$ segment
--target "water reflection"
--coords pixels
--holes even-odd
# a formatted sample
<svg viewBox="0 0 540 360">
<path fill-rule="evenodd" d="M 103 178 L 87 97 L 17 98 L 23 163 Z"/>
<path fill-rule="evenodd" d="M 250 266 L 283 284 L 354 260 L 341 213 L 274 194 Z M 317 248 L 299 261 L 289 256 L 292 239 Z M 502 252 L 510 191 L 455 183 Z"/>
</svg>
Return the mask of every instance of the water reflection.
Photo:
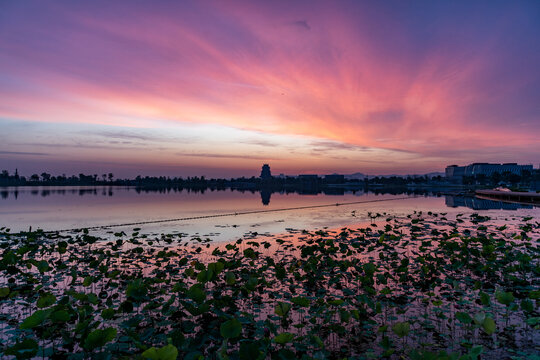
<svg viewBox="0 0 540 360">
<path fill-rule="evenodd" d="M 532 209 L 533 205 L 510 203 L 499 201 L 476 198 L 477 197 L 454 196 L 446 195 L 445 198 L 445 204 L 449 207 L 466 207 L 475 210 L 507 210 L 528 209 Z"/>
<path fill-rule="evenodd" d="M 129 191 L 133 194 L 174 194 L 183 193 L 204 194 L 208 192 L 223 192 L 227 191 L 241 193 L 260 194 L 261 203 L 265 206 L 269 205 L 273 194 L 286 195 L 290 194 L 305 195 L 326 195 L 343 196 L 347 194 L 360 195 L 366 194 L 383 195 L 391 195 L 442 196 L 440 191 L 434 190 L 399 188 L 363 189 L 348 189 L 341 187 L 333 187 L 322 189 L 264 189 L 260 190 L 252 189 L 231 189 L 207 187 L 197 188 L 167 187 L 104 187 L 55 187 L 23 188 L 13 187 L 3 188 L 0 192 L 0 199 L 5 200 L 10 198 L 17 200 L 21 194 L 30 194 L 34 196 L 48 197 L 53 195 L 68 196 L 76 195 L 81 196 L 93 196 L 112 197 L 118 192 L 124 193 Z M 461 196 L 444 195 L 446 207 L 465 207 L 476 210 L 503 210 L 532 209 L 532 205 L 519 204 Z"/>
<path fill-rule="evenodd" d="M 269 188 L 259 190 L 252 188 L 237 189 L 209 188 L 180 188 L 176 187 L 144 188 L 113 186 L 97 186 L 85 187 L 75 186 L 71 187 L 13 187 L 0 189 L 0 226 L 8 226 L 14 231 L 28 230 L 29 226 L 52 230 L 154 221 L 161 221 L 153 225 L 144 226 L 148 231 L 165 232 L 177 231 L 220 240 L 228 240 L 251 232 L 277 234 L 283 233 L 289 229 L 314 229 L 351 226 L 368 220 L 368 212 L 397 215 L 408 214 L 412 211 L 463 213 L 477 211 L 481 209 L 499 213 L 490 216 L 506 216 L 501 212 L 517 209 L 516 214 L 538 216 L 538 208 L 477 199 L 451 198 L 442 195 L 443 190 L 407 189 L 368 189 L 329 188 L 310 191 L 290 189 L 277 190 Z M 165 223 L 164 219 L 199 219 Z M 456 207 L 469 205 L 471 210 Z M 327 206 L 338 204 L 349 204 L 345 206 Z M 224 214 L 233 214 L 233 216 L 220 217 Z M 291 209 L 291 211 L 276 211 L 280 209 Z M 244 212 L 250 215 L 235 216 Z"/>
<path fill-rule="evenodd" d="M 316 196 L 320 195 L 327 196 L 342 196 L 352 195 L 356 196 L 369 195 L 399 195 L 433 197 L 444 197 L 446 206 L 451 208 L 460 207 L 465 207 L 475 210 L 506 210 L 531 209 L 535 206 L 525 204 L 507 203 L 501 201 L 482 199 L 474 197 L 443 195 L 443 189 L 432 189 L 388 188 L 350 189 L 342 187 L 332 187 L 321 189 L 282 189 L 278 190 L 269 188 L 260 189 L 201 187 L 190 188 L 176 187 L 128 187 L 116 186 L 79 187 L 9 187 L 0 189 L 0 200 L 17 200 L 23 195 L 39 196 L 43 198 L 54 196 L 60 196 L 70 198 L 74 196 L 111 197 L 115 196 L 155 194 L 159 195 L 186 194 L 202 195 L 209 193 L 230 193 L 260 195 L 260 201 L 263 206 L 269 206 L 273 194 L 284 195 Z"/>
<path fill-rule="evenodd" d="M 261 199 L 262 204 L 266 206 L 269 205 L 272 192 L 266 189 L 264 189 L 260 191 Z"/>
<path fill-rule="evenodd" d="M 118 193 L 147 194 L 178 194 L 182 193 L 191 194 L 204 194 L 208 192 L 230 192 L 255 194 L 259 193 L 262 205 L 269 205 L 272 194 L 288 195 L 292 194 L 312 196 L 313 195 L 320 195 L 343 196 L 348 194 L 359 195 L 367 194 L 382 195 L 402 195 L 441 196 L 441 190 L 410 189 L 406 188 L 372 188 L 368 189 L 356 188 L 332 187 L 321 189 L 308 189 L 304 188 L 300 189 L 278 189 L 266 188 L 259 190 L 250 188 L 186 187 L 140 187 L 106 186 L 89 187 L 85 186 L 71 187 L 9 187 L 0 189 L 0 199 L 17 199 L 20 194 L 29 194 L 33 196 L 49 197 L 54 195 L 67 196 L 75 195 L 82 196 L 94 196 L 111 197 Z"/>
</svg>

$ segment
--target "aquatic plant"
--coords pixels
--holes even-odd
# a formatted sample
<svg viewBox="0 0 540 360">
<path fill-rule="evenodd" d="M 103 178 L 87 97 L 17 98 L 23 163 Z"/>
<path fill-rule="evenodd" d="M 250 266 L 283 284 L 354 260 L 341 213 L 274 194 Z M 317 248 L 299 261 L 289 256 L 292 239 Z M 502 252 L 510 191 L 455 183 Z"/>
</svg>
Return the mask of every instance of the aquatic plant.
<svg viewBox="0 0 540 360">
<path fill-rule="evenodd" d="M 467 219 L 460 215 L 453 219 L 434 213 L 414 213 L 407 217 L 372 216 L 368 227 L 318 231 L 274 238 L 252 236 L 223 244 L 213 244 L 203 239 L 167 234 L 148 236 L 137 228 L 99 236 L 83 229 L 74 233 L 47 233 L 40 231 L 11 234 L 7 228 L 0 229 L 0 320 L 1 354 L 7 358 L 28 359 L 36 356 L 55 359 L 109 358 L 174 359 L 358 358 L 465 359 L 532 356 L 538 350 L 540 325 L 538 307 L 539 241 L 540 223 L 527 218 L 502 225 L 476 213 Z"/>
</svg>

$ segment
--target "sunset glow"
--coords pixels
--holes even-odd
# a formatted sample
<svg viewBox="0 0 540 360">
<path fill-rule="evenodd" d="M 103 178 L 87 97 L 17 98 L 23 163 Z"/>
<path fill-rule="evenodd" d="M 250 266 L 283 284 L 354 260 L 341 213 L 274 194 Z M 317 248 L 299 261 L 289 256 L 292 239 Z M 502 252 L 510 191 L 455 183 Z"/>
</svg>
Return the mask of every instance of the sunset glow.
<svg viewBox="0 0 540 360">
<path fill-rule="evenodd" d="M 419 173 L 443 170 L 447 164 L 482 161 L 536 163 L 540 152 L 540 3 L 534 2 L 469 3 L 465 2 L 330 2 L 180 2 L 108 1 L 72 2 L 5 1 L 0 4 L 0 161 L 5 169 L 17 167 L 25 173 L 49 170 L 55 173 L 114 172 L 120 176 L 143 174 L 227 176 L 257 175 L 262 163 L 270 163 L 274 173 Z"/>
</svg>

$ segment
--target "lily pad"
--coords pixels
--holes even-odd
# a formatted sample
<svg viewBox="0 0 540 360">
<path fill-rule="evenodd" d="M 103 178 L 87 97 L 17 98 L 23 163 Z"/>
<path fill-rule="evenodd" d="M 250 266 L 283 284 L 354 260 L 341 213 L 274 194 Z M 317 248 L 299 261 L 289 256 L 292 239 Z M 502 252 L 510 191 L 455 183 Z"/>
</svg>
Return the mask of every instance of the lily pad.
<svg viewBox="0 0 540 360">
<path fill-rule="evenodd" d="M 226 339 L 230 338 L 234 338 L 239 337 L 242 331 L 242 324 L 235 318 L 233 318 L 221 324 L 220 329 L 220 333 L 222 337 Z"/>
<path fill-rule="evenodd" d="M 84 348 L 89 351 L 91 351 L 95 349 L 103 346 L 107 343 L 111 341 L 116 337 L 117 331 L 115 328 L 110 327 L 102 330 L 101 329 L 97 329 L 91 332 L 88 336 L 84 342 Z"/>
</svg>

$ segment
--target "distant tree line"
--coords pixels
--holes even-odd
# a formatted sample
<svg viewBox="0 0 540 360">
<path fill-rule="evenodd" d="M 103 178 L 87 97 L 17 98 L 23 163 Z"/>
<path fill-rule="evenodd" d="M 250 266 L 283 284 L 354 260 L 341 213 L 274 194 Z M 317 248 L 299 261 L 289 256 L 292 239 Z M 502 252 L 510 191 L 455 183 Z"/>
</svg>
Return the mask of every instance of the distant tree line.
<svg viewBox="0 0 540 360">
<path fill-rule="evenodd" d="M 427 176 L 405 177 L 394 176 L 390 177 L 375 177 L 368 179 L 344 179 L 336 183 L 327 180 L 323 177 L 299 177 L 291 176 L 262 179 L 258 177 L 244 177 L 229 179 L 208 179 L 204 176 L 198 177 L 161 177 L 139 176 L 133 179 L 115 179 L 113 173 L 99 175 L 95 174 L 91 175 L 80 174 L 77 176 L 73 175 L 69 177 L 64 174 L 55 176 L 48 173 L 34 174 L 27 178 L 16 173 L 12 175 L 4 169 L 0 175 L 0 186 L 30 186 L 34 185 L 45 186 L 101 185 L 119 185 L 145 187 L 191 187 L 195 188 L 212 187 L 220 188 L 229 187 L 250 189 L 251 188 L 317 188 L 329 185 L 354 185 L 358 187 L 372 185 L 382 185 L 405 186 L 409 184 L 423 184 L 431 182 L 439 182 L 445 180 L 440 176 L 431 178 Z"/>
<path fill-rule="evenodd" d="M 417 185 L 421 184 L 436 183 L 440 183 L 446 179 L 439 175 L 432 177 L 425 175 L 423 176 L 411 176 L 403 177 L 399 176 L 381 177 L 377 176 L 369 179 L 367 184 L 376 185 L 381 185 L 404 186 L 416 184 Z"/>
<path fill-rule="evenodd" d="M 100 176 L 96 174 L 90 175 L 83 174 L 68 176 L 64 174 L 55 176 L 48 173 L 34 174 L 29 177 L 20 176 L 17 171 L 11 175 L 6 169 L 0 173 L 0 186 L 96 186 L 100 185 L 129 186 L 144 188 L 158 188 L 221 189 L 230 188 L 239 190 L 244 189 L 270 189 L 274 191 L 282 189 L 297 189 L 309 191 L 330 187 L 360 188 L 375 187 L 400 187 L 424 185 L 441 186 L 446 185 L 446 178 L 439 176 L 432 177 L 426 176 L 412 176 L 402 177 L 398 176 L 382 177 L 378 176 L 367 179 L 346 179 L 342 177 L 338 182 L 335 178 L 326 179 L 316 176 L 283 176 L 264 179 L 257 177 L 244 177 L 229 179 L 208 179 L 204 176 L 197 176 L 184 178 L 180 177 L 150 176 L 138 176 L 133 179 L 116 179 L 112 173 L 105 173 Z M 480 175 L 473 177 L 463 177 L 463 185 L 485 185 L 495 186 L 503 183 L 515 185 L 521 183 L 528 183 L 539 180 L 539 171 L 534 169 L 533 173 L 526 171 L 521 175 L 506 172 L 502 174 L 495 173 L 491 176 Z"/>
<path fill-rule="evenodd" d="M 7 170 L 3 170 L 0 175 L 0 186 L 64 186 L 117 185 L 156 188 L 178 187 L 183 188 L 205 188 L 209 187 L 218 188 L 253 189 L 267 188 L 271 189 L 292 188 L 304 188 L 309 189 L 325 187 L 333 183 L 323 177 L 312 176 L 304 177 L 297 177 L 291 176 L 262 179 L 258 177 L 244 177 L 229 179 L 209 179 L 204 176 L 197 176 L 184 178 L 180 177 L 150 176 L 138 176 L 133 179 L 115 179 L 113 173 L 104 174 L 100 176 L 96 174 L 88 175 L 82 173 L 77 176 L 73 175 L 68 177 L 64 174 L 55 176 L 48 173 L 34 174 L 29 177 L 20 176 L 17 171 L 11 175 Z M 346 180 L 342 178 L 341 181 L 337 181 L 337 185 L 349 184 L 360 187 L 368 184 L 367 180 L 352 179 Z M 369 181 L 379 181 L 378 177 Z"/>
<path fill-rule="evenodd" d="M 114 184 L 114 176 L 112 173 L 104 174 L 100 177 L 96 174 L 92 175 L 79 174 L 78 176 L 73 175 L 68 177 L 64 174 L 55 176 L 45 172 L 41 173 L 40 175 L 36 174 L 31 175 L 30 177 L 20 176 L 17 170 L 12 176 L 7 170 L 3 170 L 0 174 L 0 186 L 14 186 L 37 185 L 57 186 L 68 185 L 91 185 Z"/>
</svg>

